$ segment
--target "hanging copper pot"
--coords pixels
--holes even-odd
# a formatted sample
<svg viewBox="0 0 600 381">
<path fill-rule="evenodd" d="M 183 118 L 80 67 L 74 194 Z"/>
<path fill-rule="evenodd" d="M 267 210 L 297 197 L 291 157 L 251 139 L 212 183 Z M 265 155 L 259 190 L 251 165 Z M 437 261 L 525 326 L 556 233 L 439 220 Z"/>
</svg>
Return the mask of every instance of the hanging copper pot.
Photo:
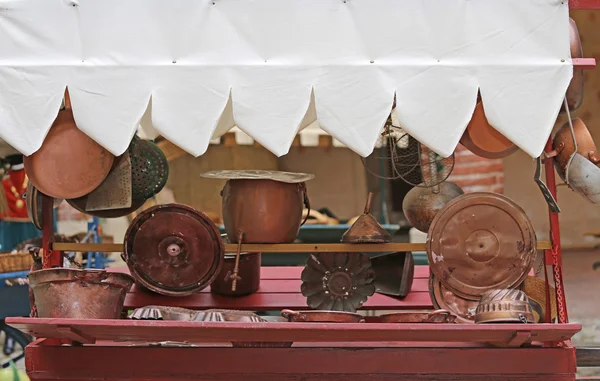
<svg viewBox="0 0 600 381">
<path fill-rule="evenodd" d="M 371 258 L 372 267 L 375 272 L 375 279 L 374 284 L 377 293 L 399 297 L 406 297 L 410 292 L 412 287 L 414 276 L 414 260 L 411 252 L 398 252 L 379 255 Z"/>
<path fill-rule="evenodd" d="M 114 156 L 79 129 L 75 123 L 68 93 L 65 92 L 65 109 L 61 110 L 48 133 L 41 148 L 31 155 L 24 157 L 24 166 L 30 180 L 37 189 L 48 196 L 59 199 L 70 199 L 80 197 L 89 193 L 99 186 L 110 172 L 114 160 Z"/>
<path fill-rule="evenodd" d="M 491 159 L 502 158 L 510 155 L 518 150 L 518 147 L 490 125 L 485 115 L 483 104 L 479 96 L 478 101 L 471 120 L 468 125 L 460 140 L 461 144 L 473 153 L 478 156 Z"/>
<path fill-rule="evenodd" d="M 391 242 L 391 236 L 377 221 L 370 213 L 373 195 L 373 193 L 369 191 L 367 202 L 363 213 L 342 236 L 341 242 L 346 243 L 384 243 Z"/>
<path fill-rule="evenodd" d="M 304 206 L 310 209 L 305 182 L 313 178 L 314 175 L 274 171 L 213 171 L 203 174 L 203 178 L 228 179 L 221 193 L 222 197 L 223 221 L 229 240 L 233 243 L 238 243 L 238 232 L 244 232 L 244 243 L 266 243 L 270 244 L 291 243 L 296 239 L 302 222 L 302 213 Z"/>
<path fill-rule="evenodd" d="M 464 193 L 460 187 L 452 182 L 444 181 L 438 185 L 431 187 L 414 187 L 405 195 L 402 206 L 404 215 L 410 224 L 421 232 L 427 233 L 432 222 L 437 213 L 449 202 Z"/>
<path fill-rule="evenodd" d="M 184 296 L 197 293 L 212 283 L 222 267 L 224 258 L 224 246 L 218 230 L 210 218 L 190 207 L 179 204 L 166 204 L 152 207 L 139 214 L 131 223 L 126 233 L 123 257 L 131 273 L 139 284 L 152 291 L 166 296 Z"/>
<path fill-rule="evenodd" d="M 568 121 L 558 129 L 553 139 L 553 148 L 556 152 L 555 163 L 556 169 L 564 180 L 571 159 L 576 152 L 596 165 L 600 164 L 600 156 L 592 137 L 585 123 L 579 118 L 573 118 L 571 121 L 573 128 L 572 132 Z M 575 139 L 573 139 L 573 134 Z"/>
<path fill-rule="evenodd" d="M 566 93 L 567 103 L 570 111 L 574 111 L 580 107 L 582 103 L 584 94 L 584 73 L 583 69 L 574 68 L 572 78 Z M 570 31 L 570 52 L 572 58 L 583 58 L 583 53 L 581 41 L 577 25 L 573 19 L 569 19 Z M 561 111 L 562 113 L 566 112 L 563 104 Z"/>
</svg>

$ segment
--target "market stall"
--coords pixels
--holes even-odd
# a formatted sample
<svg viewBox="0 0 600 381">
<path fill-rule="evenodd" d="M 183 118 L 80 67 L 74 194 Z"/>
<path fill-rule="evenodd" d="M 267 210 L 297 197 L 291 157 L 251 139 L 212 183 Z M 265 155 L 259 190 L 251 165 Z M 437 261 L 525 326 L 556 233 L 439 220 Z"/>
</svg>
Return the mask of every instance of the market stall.
<svg viewBox="0 0 600 381">
<path fill-rule="evenodd" d="M 582 327 L 569 322 L 563 285 L 555 169 L 569 187 L 596 204 L 597 150 L 582 120 L 569 117 L 582 101 L 583 70 L 595 68 L 595 59 L 583 58 L 576 25 L 569 18 L 569 10 L 600 7 L 600 1 L 437 0 L 201 1 L 94 1 L 30 0 L 0 6 L 0 30 L 8 37 L 0 52 L 0 78 L 10 91 L 0 92 L 0 137 L 25 155 L 25 169 L 33 187 L 29 216 L 43 232 L 43 245 L 30 251 L 35 260 L 30 275 L 32 310 L 30 318 L 8 318 L 6 323 L 37 338 L 26 349 L 27 372 L 32 380 L 72 379 L 151 380 L 195 379 L 214 380 L 422 380 L 459 379 L 575 380 L 576 354 L 570 340 Z M 299 132 L 316 122 L 335 140 L 365 158 L 382 147 L 392 171 L 415 188 L 403 209 L 412 225 L 429 236 L 426 243 L 396 243 L 370 212 L 372 196 L 337 244 L 295 243 L 301 225 L 309 218 L 311 174 L 227 169 L 189 175 L 226 182 L 221 192 L 225 236 L 207 215 L 183 204 L 156 205 L 140 212 L 140 207 L 164 187 L 169 174 L 168 153 L 135 133 L 140 122 L 148 135 L 160 135 L 179 148 L 199 157 L 213 141 L 235 127 L 276 155 L 285 155 Z M 540 241 L 524 209 L 505 196 L 489 192 L 466 193 L 446 180 L 452 169 L 448 162 L 459 142 L 478 156 L 502 157 L 520 149 L 538 161 L 536 181 L 549 207 L 550 241 Z M 83 213 L 108 218 L 136 214 L 122 243 L 54 243 L 53 201 L 61 198 Z M 104 271 L 65 267 L 64 251 L 118 252 L 128 266 Z M 260 267 L 260 253 L 311 253 L 305 268 Z M 567 113 L 570 121 L 552 135 L 554 123 L 559 113 Z M 415 265 L 411 252 L 427 252 L 429 265 Z M 388 122 L 392 112 L 403 132 Z"/>
</svg>

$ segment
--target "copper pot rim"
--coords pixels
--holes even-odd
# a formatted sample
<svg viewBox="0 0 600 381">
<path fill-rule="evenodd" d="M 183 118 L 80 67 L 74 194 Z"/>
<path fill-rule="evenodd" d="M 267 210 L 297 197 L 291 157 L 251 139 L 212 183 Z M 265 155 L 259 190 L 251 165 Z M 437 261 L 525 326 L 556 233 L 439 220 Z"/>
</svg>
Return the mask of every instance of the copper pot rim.
<svg viewBox="0 0 600 381">
<path fill-rule="evenodd" d="M 419 321 L 416 322 L 412 320 L 420 320 L 420 323 L 433 324 L 442 324 L 447 323 L 451 324 L 455 323 L 457 316 L 445 309 L 438 309 L 434 310 L 405 311 L 383 314 L 379 316 L 380 320 L 384 323 L 419 323 Z M 429 320 L 438 316 L 442 316 L 444 320 L 442 321 L 429 321 Z M 401 321 L 406 320 L 408 321 Z"/>
<path fill-rule="evenodd" d="M 54 282 L 83 281 L 94 283 L 110 284 L 110 285 L 129 289 L 135 283 L 135 278 L 128 274 L 97 269 L 77 269 L 60 267 L 58 268 L 50 268 L 33 271 L 28 274 L 28 278 L 32 287 L 42 284 Z"/>
<path fill-rule="evenodd" d="M 232 180 L 269 180 L 279 182 L 292 184 L 301 183 L 314 179 L 315 175 L 313 174 L 280 171 L 266 170 L 214 170 L 201 174 L 202 177 L 210 179 L 218 179 L 231 181 Z"/>
</svg>

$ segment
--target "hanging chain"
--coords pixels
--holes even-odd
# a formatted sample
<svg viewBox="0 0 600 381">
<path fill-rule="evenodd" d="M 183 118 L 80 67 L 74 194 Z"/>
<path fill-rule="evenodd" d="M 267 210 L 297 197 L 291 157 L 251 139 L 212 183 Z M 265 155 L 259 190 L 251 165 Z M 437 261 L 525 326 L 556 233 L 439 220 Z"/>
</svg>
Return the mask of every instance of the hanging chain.
<svg viewBox="0 0 600 381">
<path fill-rule="evenodd" d="M 554 245 L 551 250 L 553 265 L 553 272 L 555 284 L 555 288 L 556 294 L 558 315 L 559 323 L 567 323 L 566 311 L 566 307 L 564 303 L 564 288 L 562 282 L 562 275 L 558 258 L 558 247 Z M 554 242 L 554 239 L 551 240 Z"/>
<path fill-rule="evenodd" d="M 541 273 L 541 271 L 544 269 L 545 263 L 545 251 L 541 258 L 540 262 L 534 274 L 537 278 Z"/>
</svg>

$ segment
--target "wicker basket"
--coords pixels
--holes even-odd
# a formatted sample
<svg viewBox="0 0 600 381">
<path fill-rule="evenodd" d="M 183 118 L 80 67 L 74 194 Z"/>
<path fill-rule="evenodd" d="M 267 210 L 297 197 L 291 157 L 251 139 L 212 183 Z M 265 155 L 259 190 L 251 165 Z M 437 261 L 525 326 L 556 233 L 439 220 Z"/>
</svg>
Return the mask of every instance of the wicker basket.
<svg viewBox="0 0 600 381">
<path fill-rule="evenodd" d="M 33 263 L 33 259 L 29 253 L 17 253 L 13 254 L 9 253 L 0 254 L 0 273 L 6 273 L 13 272 L 26 271 L 30 269 Z"/>
</svg>

